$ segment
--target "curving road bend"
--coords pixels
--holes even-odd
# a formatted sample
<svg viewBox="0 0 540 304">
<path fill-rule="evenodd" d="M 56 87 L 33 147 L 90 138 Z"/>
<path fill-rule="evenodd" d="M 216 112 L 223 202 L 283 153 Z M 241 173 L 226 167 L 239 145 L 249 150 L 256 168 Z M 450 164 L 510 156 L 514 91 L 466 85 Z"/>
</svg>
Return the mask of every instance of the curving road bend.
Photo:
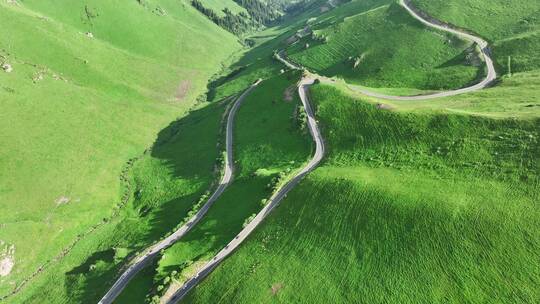
<svg viewBox="0 0 540 304">
<path fill-rule="evenodd" d="M 491 53 L 487 42 L 481 38 L 459 30 L 451 28 L 451 27 L 433 19 L 429 20 L 417 9 L 410 4 L 410 0 L 400 0 L 400 4 L 405 8 L 412 17 L 429 27 L 454 34 L 460 37 L 473 42 L 477 44 L 481 51 L 487 68 L 487 75 L 482 81 L 474 85 L 460 89 L 425 95 L 411 96 L 396 96 L 381 94 L 353 86 L 349 86 L 350 88 L 363 94 L 373 97 L 384 99 L 401 101 L 416 100 L 426 100 L 452 96 L 475 91 L 483 89 L 490 85 L 497 77 L 497 74 L 491 57 Z"/>
<path fill-rule="evenodd" d="M 382 99 L 400 101 L 427 100 L 458 95 L 483 89 L 490 85 L 497 77 L 497 75 L 489 47 L 488 42 L 481 38 L 453 28 L 441 22 L 431 18 L 425 17 L 423 13 L 411 5 L 410 0 L 399 0 L 400 5 L 404 7 L 411 16 L 427 26 L 439 30 L 451 33 L 465 39 L 476 43 L 480 49 L 487 68 L 487 75 L 482 81 L 474 85 L 460 89 L 440 92 L 426 95 L 404 96 L 400 96 L 388 95 L 375 92 L 353 85 L 347 85 L 351 90 L 356 91 L 368 96 Z M 288 67 L 292 69 L 302 69 L 302 68 L 288 61 L 283 50 L 277 53 L 276 58 Z"/>
<path fill-rule="evenodd" d="M 179 289 L 174 294 L 167 303 L 177 303 L 193 288 L 199 283 L 242 243 L 281 201 L 307 174 L 314 170 L 324 157 L 325 149 L 324 142 L 308 98 L 308 87 L 314 83 L 314 79 L 305 78 L 300 82 L 298 91 L 308 117 L 308 124 L 310 133 L 316 144 L 315 154 L 309 163 L 271 197 L 268 203 L 244 229 L 209 262 L 201 269 Z"/>
<path fill-rule="evenodd" d="M 296 185 L 321 162 L 325 152 L 324 142 L 313 113 L 307 94 L 308 87 L 313 84 L 314 80 L 308 78 L 302 80 L 299 85 L 299 94 L 307 114 L 309 130 L 316 144 L 316 150 L 312 159 L 305 167 L 270 198 L 269 202 L 245 228 L 222 250 L 179 289 L 174 294 L 167 303 L 177 303 L 193 288 L 199 283 L 241 244 Z M 225 162 L 225 173 L 220 184 L 208 201 L 192 219 L 170 236 L 152 247 L 145 255 L 138 258 L 121 276 L 99 303 L 104 304 L 109 304 L 118 296 L 132 278 L 154 258 L 163 249 L 173 244 L 186 234 L 206 213 L 211 206 L 222 193 L 232 180 L 233 172 L 232 133 L 235 114 L 246 96 L 257 86 L 257 82 L 239 97 L 230 112 L 227 123 L 227 156 Z M 482 81 L 474 85 L 460 89 L 425 95 L 409 96 L 396 96 L 381 94 L 353 86 L 348 86 L 352 89 L 368 96 L 383 99 L 402 101 L 413 100 L 426 100 L 452 96 L 484 89 L 494 81 L 497 76 L 487 41 L 481 38 L 453 28 L 439 21 L 425 17 L 423 13 L 411 6 L 410 0 L 400 0 L 400 4 L 405 8 L 412 17 L 429 27 L 451 33 L 477 44 L 481 50 L 487 69 L 487 75 Z M 282 50 L 275 57 L 291 69 L 304 69 L 287 60 Z"/>
<path fill-rule="evenodd" d="M 220 183 L 213 194 L 198 212 L 185 224 L 168 237 L 152 246 L 141 256 L 134 260 L 130 266 L 126 269 L 109 290 L 98 303 L 101 304 L 110 304 L 115 300 L 135 275 L 152 261 L 158 255 L 160 251 L 174 244 L 190 231 L 192 227 L 201 220 L 213 204 L 230 184 L 232 182 L 234 169 L 233 154 L 233 140 L 234 120 L 237 112 L 244 100 L 261 81 L 259 80 L 244 92 L 235 102 L 229 113 L 227 120 L 226 133 L 226 154 L 224 172 Z"/>
</svg>

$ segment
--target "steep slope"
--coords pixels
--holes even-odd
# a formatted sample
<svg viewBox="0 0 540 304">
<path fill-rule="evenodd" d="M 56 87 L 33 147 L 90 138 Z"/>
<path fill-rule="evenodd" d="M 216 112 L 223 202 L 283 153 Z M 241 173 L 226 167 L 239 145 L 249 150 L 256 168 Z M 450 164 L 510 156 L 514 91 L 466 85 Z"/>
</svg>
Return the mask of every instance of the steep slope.
<svg viewBox="0 0 540 304">
<path fill-rule="evenodd" d="M 186 0 L 96 1 L 91 4 L 60 0 L 54 5 L 38 0 L 0 2 L 0 63 L 8 63 L 14 71 L 0 71 L 0 97 L 7 110 L 0 112 L 0 129 L 4 130 L 0 152 L 0 209 L 0 260 L 4 269 L 6 255 L 15 265 L 8 275 L 0 277 L 0 296 L 14 292 L 8 303 L 96 303 L 131 258 L 173 230 L 198 208 L 219 176 L 223 116 L 232 98 L 259 77 L 270 79 L 248 102 L 239 119 L 238 146 L 240 173 L 237 181 L 195 229 L 136 278 L 118 301 L 128 303 L 148 301 L 165 290 L 162 285 L 179 284 L 228 242 L 270 194 L 269 187 L 308 155 L 295 95 L 286 92 L 295 81 L 270 54 L 287 46 L 283 42 L 293 35 L 304 37 L 287 47 L 290 57 L 322 74 L 373 86 L 427 90 L 464 86 L 482 74 L 473 49 L 464 42 L 423 27 L 390 0 L 350 1 L 331 10 L 338 1 L 332 1 L 251 38 L 257 47 L 208 85 L 207 103 L 193 104 L 220 63 L 239 47 L 235 38 L 210 22 Z M 540 274 L 531 262 L 540 259 L 539 218 L 539 114 L 535 14 L 519 9 L 514 21 L 501 10 L 476 13 L 475 21 L 484 18 L 490 27 L 448 14 L 442 1 L 425 2 L 416 3 L 439 18 L 468 27 L 494 42 L 500 69 L 528 72 L 505 76 L 494 89 L 425 103 L 389 103 L 320 85 L 312 93 L 330 150 L 325 166 L 300 185 L 260 230 L 187 299 L 197 303 L 235 303 L 282 302 L 286 303 L 381 302 L 485 302 L 495 298 L 507 303 L 538 303 Z M 258 1 L 203 1 L 209 6 L 241 9 L 233 4 Z M 149 150 L 154 134 L 177 116 L 187 115 L 162 130 Z M 283 0 L 269 0 L 278 11 L 284 9 Z M 522 3 L 531 12 L 536 12 L 534 4 Z M 501 30 L 490 29 L 500 20 Z M 472 1 L 455 0 L 465 6 Z"/>
<path fill-rule="evenodd" d="M 471 44 L 450 34 L 427 29 L 423 24 L 411 17 L 405 9 L 392 1 L 371 1 L 351 1 L 309 22 L 305 30 L 298 35 L 304 37 L 298 40 L 291 39 L 287 52 L 290 58 L 300 64 L 320 74 L 331 77 L 335 76 L 343 78 L 347 81 L 375 87 L 395 87 L 425 89 L 446 89 L 462 87 L 473 81 L 482 74 L 481 63 L 476 50 Z"/>
<path fill-rule="evenodd" d="M 28 0 L 0 2 L 0 63 L 9 65 L 14 69 L 9 73 L 0 70 L 0 83 L 2 146 L 0 150 L 0 209 L 0 240 L 15 248 L 13 270 L 0 280 L 0 297 L 18 289 L 27 278 L 47 277 L 52 266 L 62 261 L 64 254 L 76 241 L 90 237 L 97 227 L 107 226 L 112 214 L 123 217 L 115 211 L 127 201 L 121 197 L 124 188 L 118 178 L 129 159 L 141 155 L 154 139 L 158 131 L 191 107 L 197 96 L 204 92 L 208 78 L 218 71 L 221 62 L 239 48 L 236 38 L 213 24 L 184 1 L 93 1 L 90 5 L 80 1 L 58 1 L 54 3 Z M 51 280 L 44 285 L 36 284 L 51 295 L 64 284 Z M 84 259 L 100 241 L 93 240 L 72 259 Z M 211 156 L 202 168 L 210 183 L 215 156 Z M 190 185 L 185 192 L 191 195 L 206 191 Z M 112 231 L 105 229 L 99 232 L 104 240 Z M 187 200 L 182 208 L 187 212 L 193 200 Z M 62 276 L 57 268 L 54 275 Z M 35 298 L 39 303 L 45 299 Z M 202 188 L 206 185 L 195 183 Z"/>
<path fill-rule="evenodd" d="M 307 130 L 301 130 L 301 122 L 291 118 L 299 113 L 299 100 L 294 94 L 295 87 L 290 85 L 300 77 L 297 72 L 274 77 L 260 84 L 245 100 L 237 115 L 234 134 L 234 162 L 236 167 L 233 182 L 215 203 L 204 218 L 179 242 L 163 252 L 153 277 L 143 274 L 129 286 L 118 300 L 119 303 L 133 303 L 144 292 L 150 295 L 147 299 L 161 295 L 166 293 L 168 285 L 172 285 L 172 292 L 194 271 L 212 258 L 214 254 L 220 250 L 240 231 L 250 218 L 264 207 L 264 202 L 272 193 L 279 183 L 283 182 L 286 176 L 303 164 L 309 155 L 310 146 L 307 140 Z M 286 92 L 292 88 L 293 92 Z"/>
<path fill-rule="evenodd" d="M 540 57 L 536 54 L 540 45 L 540 5 L 538 1 L 520 0 L 511 2 L 500 0 L 491 1 L 475 0 L 461 0 L 447 1 L 437 0 L 433 1 L 421 0 L 413 0 L 412 2 L 424 11 L 437 18 L 477 33 L 491 41 L 493 45 L 493 52 L 501 72 L 510 73 L 529 71 L 540 68 Z"/>
<path fill-rule="evenodd" d="M 530 73 L 505 80 L 501 86 L 474 94 L 421 103 L 383 105 L 376 99 L 369 100 L 370 104 L 349 98 L 327 87 L 317 89 L 313 96 L 320 99 L 319 113 L 331 151 L 329 162 L 292 193 L 264 227 L 190 296 L 186 302 L 205 303 L 221 302 L 228 303 L 279 302 L 289 303 L 392 302 L 481 302 L 494 295 L 508 302 L 534 302 L 539 298 L 534 289 L 540 275 L 526 261 L 536 259 L 540 241 L 533 233 L 540 225 L 536 219 L 539 212 L 534 203 L 538 198 L 538 115 L 535 94 L 538 90 L 537 75 Z M 205 237 L 201 234 L 165 253 L 153 282 L 158 291 L 172 282 L 174 286 L 196 272 L 201 257 L 209 257 L 215 251 L 198 251 L 208 244 L 200 240 L 224 233 L 213 231 L 208 224 Z M 131 294 L 150 284 L 151 270 L 131 287 Z M 499 272 L 512 268 L 507 277 L 520 288 L 520 292 L 499 278 Z M 450 114 L 450 111 L 485 116 L 495 116 L 498 120 Z M 224 222 L 229 209 L 216 210 L 214 218 Z M 234 201 L 250 200 L 246 192 L 237 192 Z M 269 43 L 278 47 L 281 37 Z M 510 257 L 505 254 L 510 247 L 514 250 Z M 440 267 L 441 263 L 448 263 L 449 269 Z M 528 118 L 518 122 L 512 117 Z M 501 223 L 497 229 L 492 228 L 493 223 Z M 507 206 L 507 200 L 512 200 L 512 207 Z M 389 108 L 399 113 L 387 113 Z M 461 286 L 469 286 L 465 292 Z"/>
<path fill-rule="evenodd" d="M 252 238 L 188 296 L 185 303 L 251 303 L 255 302 L 310 303 L 346 303 L 355 302 L 378 303 L 398 302 L 425 303 L 441 302 L 454 303 L 483 303 L 495 298 L 507 303 L 536 303 L 540 298 L 535 286 L 540 283 L 540 272 L 530 261 L 539 260 L 540 239 L 535 232 L 540 229 L 539 188 L 540 122 L 537 116 L 529 120 L 497 119 L 433 112 L 416 113 L 408 111 L 396 112 L 351 98 L 328 86 L 319 86 L 312 91 L 312 99 L 317 102 L 318 113 L 329 151 L 327 162 L 295 190 Z"/>
<path fill-rule="evenodd" d="M 222 16 L 224 15 L 223 11 L 226 9 L 230 11 L 235 14 L 238 14 L 242 12 L 247 13 L 247 11 L 241 6 L 236 2 L 232 0 L 203 0 L 202 3 L 206 7 L 213 10 L 214 11 L 218 14 Z"/>
</svg>

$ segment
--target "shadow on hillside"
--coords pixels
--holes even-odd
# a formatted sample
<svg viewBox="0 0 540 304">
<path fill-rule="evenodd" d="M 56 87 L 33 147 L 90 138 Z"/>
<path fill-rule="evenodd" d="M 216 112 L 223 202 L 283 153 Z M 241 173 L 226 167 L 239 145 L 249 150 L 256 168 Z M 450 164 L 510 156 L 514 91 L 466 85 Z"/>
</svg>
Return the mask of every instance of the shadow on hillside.
<svg viewBox="0 0 540 304">
<path fill-rule="evenodd" d="M 74 275 L 88 273 L 95 264 L 100 261 L 111 262 L 113 261 L 115 255 L 114 250 L 110 249 L 111 250 L 108 250 L 97 252 L 92 255 L 82 264 L 74 268 L 70 271 L 65 274 L 71 275 Z"/>
<path fill-rule="evenodd" d="M 440 69 L 449 68 L 457 66 L 472 66 L 467 63 L 467 57 L 470 52 L 470 49 L 465 49 L 459 54 L 442 64 L 436 67 L 436 69 Z M 485 62 L 478 58 L 479 61 L 478 66 L 474 66 L 476 69 L 476 74 L 474 78 L 462 87 L 466 87 L 472 85 L 481 81 L 486 75 L 486 69 Z"/>
<path fill-rule="evenodd" d="M 113 264 L 115 254 L 113 249 L 97 252 L 92 255 L 82 264 L 74 268 L 65 274 L 64 286 L 71 301 L 79 303 L 90 303 L 97 302 L 104 295 L 105 291 L 103 287 L 105 282 L 116 274 L 120 266 Z"/>
<path fill-rule="evenodd" d="M 82 264 L 65 273 L 65 278 L 64 283 L 65 289 L 71 300 L 78 303 L 97 303 L 106 292 L 117 278 L 127 259 L 121 262 L 114 260 L 114 249 L 102 251 L 93 254 Z M 180 197 L 162 204 L 155 210 L 151 211 L 147 218 L 141 218 L 137 220 L 149 223 L 150 229 L 134 236 L 130 236 L 126 235 L 126 239 L 131 240 L 137 244 L 148 244 L 139 247 L 135 247 L 133 251 L 139 251 L 143 250 L 150 244 L 155 242 L 165 235 L 174 230 L 177 225 L 182 221 L 200 194 L 201 193 L 194 194 Z M 133 284 L 130 283 L 125 290 L 129 293 L 134 292 L 133 288 L 140 289 L 141 281 Z M 152 287 L 152 279 L 143 281 L 149 286 L 144 285 L 145 290 L 150 291 Z M 138 279 L 135 276 L 133 283 Z M 125 296 L 125 292 L 119 296 Z M 127 219 L 132 221 L 135 219 Z"/>
<path fill-rule="evenodd" d="M 199 178 L 201 174 L 211 173 L 215 165 L 217 155 L 218 155 L 216 144 L 220 139 L 222 126 L 221 125 L 222 116 L 226 105 L 215 103 L 199 109 L 191 111 L 188 115 L 172 123 L 164 129 L 160 131 L 150 153 L 151 157 L 162 161 L 171 170 L 174 177 L 184 179 L 195 179 Z"/>
<path fill-rule="evenodd" d="M 69 298 L 81 303 L 95 303 L 103 296 L 116 278 L 120 269 L 127 260 L 120 262 L 114 260 L 114 246 L 127 247 L 137 251 L 142 250 L 170 232 L 183 220 L 196 201 L 210 186 L 215 179 L 214 170 L 216 159 L 219 154 L 216 143 L 221 135 L 221 123 L 226 104 L 214 103 L 200 109 L 194 110 L 184 117 L 172 123 L 159 133 L 151 151 L 138 162 L 144 163 L 141 167 L 144 173 L 140 178 L 148 179 L 154 177 L 157 181 L 144 181 L 144 187 L 157 187 L 170 184 L 159 179 L 164 178 L 171 179 L 179 182 L 179 188 L 166 189 L 178 193 L 174 199 L 160 199 L 156 193 L 147 197 L 138 193 L 145 189 L 134 188 L 134 202 L 126 206 L 124 217 L 114 224 L 116 233 L 110 236 L 109 250 L 99 251 L 89 256 L 84 262 L 65 273 L 64 287 Z M 154 176 L 152 171 L 144 171 L 154 167 L 145 165 L 159 161 L 162 165 L 157 167 L 162 172 L 164 166 L 171 174 L 158 174 Z M 185 187 L 182 181 L 186 181 Z"/>
<path fill-rule="evenodd" d="M 150 151 L 136 163 L 135 178 L 145 179 L 143 185 L 147 189 L 140 189 L 138 184 L 133 190 L 134 201 L 126 206 L 124 217 L 114 224 L 116 232 L 101 247 L 128 247 L 136 251 L 142 250 L 174 230 L 180 224 L 198 199 L 211 188 L 211 184 L 216 181 L 215 170 L 222 145 L 224 138 L 223 118 L 226 107 L 233 100 L 226 98 L 220 101 L 212 102 L 205 106 L 191 111 L 185 116 L 171 123 L 159 133 Z M 103 296 L 118 276 L 121 268 L 127 261 L 118 262 L 114 260 L 114 249 L 93 253 L 81 264 L 66 272 L 64 284 L 67 294 L 78 303 L 95 303 Z M 268 41 L 256 47 L 244 55 L 232 68 L 232 72 L 208 83 L 207 101 L 215 101 L 220 86 L 244 76 L 246 87 L 239 86 L 236 94 L 245 89 L 261 75 L 254 72 L 253 67 L 248 64 L 253 60 L 271 60 L 272 50 L 280 48 L 281 40 L 291 33 L 284 33 L 275 41 Z M 160 198 L 156 195 L 145 196 L 147 190 L 152 191 L 168 191 L 168 198 L 174 193 L 173 199 Z M 180 189 L 159 189 L 163 185 L 179 185 Z M 154 172 L 156 162 L 160 164 L 156 176 Z M 169 174 L 160 175 L 165 167 Z M 165 176 L 168 180 L 162 183 L 160 179 Z M 227 240 L 223 239 L 218 241 L 220 245 Z M 131 287 L 127 287 L 126 292 L 131 292 Z M 140 171 L 145 171 L 139 178 Z M 186 181 L 185 186 L 181 182 Z"/>
</svg>

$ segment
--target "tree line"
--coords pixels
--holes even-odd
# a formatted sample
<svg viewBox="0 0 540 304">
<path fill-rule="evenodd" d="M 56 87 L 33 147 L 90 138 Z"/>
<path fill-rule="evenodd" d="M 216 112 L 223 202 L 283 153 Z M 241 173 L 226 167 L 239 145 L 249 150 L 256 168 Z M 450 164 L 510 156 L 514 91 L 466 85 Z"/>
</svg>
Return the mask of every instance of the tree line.
<svg viewBox="0 0 540 304">
<path fill-rule="evenodd" d="M 212 21 L 219 26 L 237 35 L 248 32 L 253 29 L 257 27 L 257 23 L 256 23 L 244 12 L 240 12 L 239 14 L 235 14 L 226 7 L 223 11 L 224 15 L 222 16 L 219 15 L 213 10 L 204 6 L 199 0 L 192 0 L 191 2 L 192 6 L 205 15 Z"/>
<path fill-rule="evenodd" d="M 235 14 L 226 7 L 223 11 L 223 15 L 218 14 L 213 10 L 207 7 L 199 0 L 191 0 L 192 6 L 205 15 L 216 24 L 225 29 L 237 35 L 243 34 L 271 24 L 281 19 L 284 14 L 299 11 L 313 0 L 303 0 L 291 3 L 290 1 L 280 0 L 263 1 L 259 0 L 232 0 L 248 11 Z"/>
</svg>

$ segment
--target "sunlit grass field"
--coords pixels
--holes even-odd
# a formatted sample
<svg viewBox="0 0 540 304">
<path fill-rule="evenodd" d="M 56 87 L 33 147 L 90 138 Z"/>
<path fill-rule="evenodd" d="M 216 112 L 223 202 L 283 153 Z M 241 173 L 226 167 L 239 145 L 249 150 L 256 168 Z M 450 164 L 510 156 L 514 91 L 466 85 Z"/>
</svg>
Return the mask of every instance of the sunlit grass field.
<svg viewBox="0 0 540 304">
<path fill-rule="evenodd" d="M 470 43 L 445 33 L 431 30 L 412 17 L 396 2 L 378 0 L 380 1 L 353 1 L 342 6 L 319 17 L 309 25 L 315 32 L 286 49 L 290 58 L 311 70 L 326 76 L 343 78 L 348 82 L 368 86 L 425 89 L 446 89 L 462 87 L 470 83 L 483 73 L 482 69 L 471 65 L 466 59 L 468 55 Z"/>
<path fill-rule="evenodd" d="M 2 105 L 0 116 L 1 141 L 0 150 L 0 240 L 15 246 L 14 267 L 9 276 L 0 278 L 0 296 L 6 295 L 43 265 L 47 265 L 42 276 L 60 276 L 64 273 L 49 268 L 73 242 L 110 217 L 123 202 L 124 184 L 119 178 L 128 161 L 139 156 L 152 145 L 158 132 L 194 105 L 197 97 L 205 91 L 208 79 L 221 68 L 219 64 L 240 48 L 236 38 L 218 27 L 184 2 L 166 0 L 148 1 L 145 7 L 134 1 L 95 1 L 87 5 L 79 1 L 54 1 L 56 2 L 30 1 L 0 2 L 0 63 L 9 63 L 14 70 L 9 74 L 0 69 L 0 98 Z M 62 281 L 30 282 L 41 287 L 40 294 L 62 288 Z M 74 254 L 80 261 L 91 254 L 87 248 Z M 194 193 L 199 181 L 189 180 L 186 191 Z M 157 5 L 166 11 L 166 15 L 156 14 Z M 210 146 L 208 153 L 216 153 L 215 140 Z M 74 267 L 80 262 L 72 261 L 62 267 Z M 53 303 L 63 300 L 49 298 Z M 87 240 L 95 245 L 100 241 Z"/>
<path fill-rule="evenodd" d="M 156 287 L 169 285 L 171 277 L 177 277 L 171 283 L 179 283 L 199 265 L 209 260 L 231 240 L 242 228 L 248 218 L 262 209 L 264 199 L 269 198 L 280 174 L 286 174 L 302 166 L 309 157 L 311 146 L 307 133 L 302 131 L 294 117 L 300 103 L 294 85 L 299 78 L 299 74 L 290 72 L 264 81 L 245 100 L 237 114 L 234 133 L 235 173 L 234 181 L 214 204 L 205 217 L 180 241 L 164 252 L 157 265 L 153 280 L 144 279 L 148 273 L 142 273 L 124 292 L 118 301 L 122 303 L 132 303 L 137 290 L 144 288 L 150 296 L 157 294 Z M 292 83 L 293 93 L 289 100 L 285 99 L 285 93 Z M 179 274 L 170 276 L 173 271 Z M 167 281 L 162 281 L 168 277 Z"/>
<path fill-rule="evenodd" d="M 5 300 L 9 303 L 96 303 L 112 284 L 127 261 L 183 223 L 219 179 L 224 142 L 223 123 L 228 105 L 259 77 L 264 80 L 245 101 L 237 115 L 235 131 L 235 181 L 183 241 L 162 252 L 161 258 L 141 272 L 118 299 L 118 303 L 142 303 L 165 291 L 171 283 L 177 287 L 240 231 L 249 218 L 260 210 L 278 182 L 307 161 L 314 146 L 298 114 L 302 111 L 295 87 L 300 73 L 287 71 L 271 55 L 286 46 L 285 40 L 309 23 L 318 39 L 309 35 L 286 49 L 290 58 L 323 75 L 344 78 L 333 85 L 314 85 L 311 95 L 329 151 L 322 166 L 296 187 L 251 238 L 185 299 L 188 303 L 487 303 L 495 299 L 503 303 L 539 303 L 540 271 L 534 262 L 540 260 L 540 120 L 537 3 L 523 0 L 511 5 L 499 0 L 489 4 L 478 0 L 435 1 L 413 0 L 414 4 L 438 18 L 469 29 L 490 40 L 501 77 L 492 88 L 450 98 L 402 103 L 368 98 L 350 90 L 344 82 L 365 85 L 390 94 L 414 94 L 466 86 L 484 73 L 467 62 L 469 44 L 440 32 L 432 31 L 413 19 L 393 0 L 353 0 L 325 13 L 315 6 L 278 26 L 250 36 L 256 47 L 242 50 L 238 38 L 224 31 L 190 6 L 189 0 L 53 1 L 26 0 L 0 3 L 0 62 L 13 65 L 11 74 L 0 70 L 0 240 L 15 247 L 15 266 L 9 276 L 0 278 L 0 299 L 31 278 L 18 294 Z M 210 8 L 242 11 L 235 1 L 203 0 Z"/>
<path fill-rule="evenodd" d="M 509 2 L 502 0 L 487 1 L 477 0 L 457 0 L 453 1 L 435 0 L 412 0 L 413 4 L 434 17 L 479 34 L 492 43 L 493 54 L 499 71 L 506 74 L 540 69 L 540 58 L 537 51 L 540 46 L 540 5 L 539 1 L 519 0 Z"/>
<path fill-rule="evenodd" d="M 540 282 L 540 272 L 533 261 L 539 259 L 540 239 L 536 232 L 540 229 L 539 186 L 539 117 L 520 120 L 505 118 L 495 119 L 449 113 L 381 110 L 369 103 L 348 97 L 333 87 L 317 86 L 311 91 L 329 150 L 326 162 L 295 189 L 246 244 L 216 270 L 187 297 L 186 303 L 220 302 L 225 303 L 386 303 L 390 302 L 411 303 L 484 303 L 495 299 L 504 303 L 536 303 L 540 298 L 536 287 Z"/>
<path fill-rule="evenodd" d="M 247 14 L 247 11 L 241 6 L 234 1 L 232 0 L 202 0 L 203 5 L 208 8 L 213 10 L 219 15 L 224 15 L 223 10 L 226 9 L 230 10 L 232 13 L 237 14 L 243 12 Z"/>
<path fill-rule="evenodd" d="M 375 104 L 383 104 L 391 108 L 396 111 L 404 111 L 451 112 L 477 116 L 485 116 L 495 118 L 508 118 L 531 119 L 540 116 L 540 101 L 537 94 L 540 90 L 540 73 L 537 71 L 532 71 L 513 74 L 512 76 L 504 75 L 496 85 L 492 87 L 472 93 L 437 99 L 412 101 L 403 102 L 379 99 L 366 96 L 358 92 L 354 87 L 338 81 L 333 84 L 350 95 L 362 98 Z M 375 90 L 371 88 L 369 89 L 392 95 L 408 95 L 427 94 L 431 91 L 417 91 L 405 89 L 382 88 Z"/>
</svg>

